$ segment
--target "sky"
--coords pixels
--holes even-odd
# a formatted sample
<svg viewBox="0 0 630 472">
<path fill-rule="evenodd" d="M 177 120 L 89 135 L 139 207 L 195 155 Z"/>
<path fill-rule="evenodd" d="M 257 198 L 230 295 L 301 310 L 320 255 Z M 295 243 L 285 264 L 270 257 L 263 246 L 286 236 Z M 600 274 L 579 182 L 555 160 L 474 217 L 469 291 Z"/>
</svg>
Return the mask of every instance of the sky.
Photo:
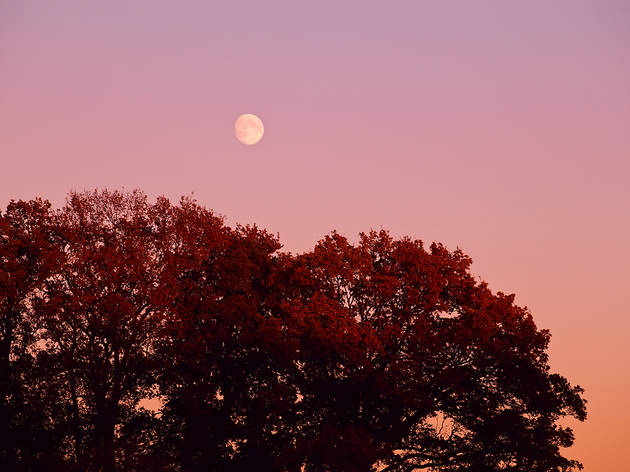
<svg viewBox="0 0 630 472">
<path fill-rule="evenodd" d="M 630 359 L 628 294 L 630 283 L 630 3 L 625 1 L 317 1 L 189 1 L 0 0 L 0 209 L 12 199 L 46 198 L 59 207 L 70 190 L 142 188 L 150 197 L 191 195 L 232 223 L 257 224 L 279 235 L 287 251 L 304 252 L 333 229 L 356 241 L 359 232 L 387 228 L 394 236 L 442 242 L 451 249 L 460 248 L 474 259 L 473 273 L 488 282 L 493 290 L 517 294 L 517 303 L 530 309 L 539 327 L 552 330 L 551 367 L 585 389 L 589 409 L 587 422 L 575 425 L 576 443 L 566 454 L 583 462 L 586 472 L 620 471 L 627 467 L 627 426 L 630 422 Z M 233 122 L 242 113 L 254 113 L 264 121 L 265 135 L 258 144 L 247 146 L 234 139 Z"/>
</svg>

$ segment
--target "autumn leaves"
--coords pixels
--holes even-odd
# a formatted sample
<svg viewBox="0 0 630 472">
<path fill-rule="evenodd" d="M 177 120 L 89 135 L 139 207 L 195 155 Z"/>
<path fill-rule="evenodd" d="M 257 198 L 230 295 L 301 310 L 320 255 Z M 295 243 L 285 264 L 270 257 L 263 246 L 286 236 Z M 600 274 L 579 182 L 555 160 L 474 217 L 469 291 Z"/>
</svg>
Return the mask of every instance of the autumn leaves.
<svg viewBox="0 0 630 472">
<path fill-rule="evenodd" d="M 537 329 L 528 312 L 514 305 L 512 297 L 493 293 L 469 274 L 470 259 L 459 251 L 451 252 L 437 243 L 425 249 L 420 241 L 394 239 L 386 232 L 364 234 L 355 246 L 334 231 L 304 255 L 282 254 L 279 240 L 258 227 L 226 227 L 221 218 L 187 198 L 174 205 L 162 197 L 151 204 L 142 192 L 103 192 L 71 194 L 65 207 L 57 211 L 41 200 L 11 203 L 0 217 L 0 427 L 7 440 L 0 448 L 5 470 L 57 469 L 94 471 L 139 470 L 323 470 L 368 471 L 375 464 L 399 471 L 432 466 L 448 470 L 506 470 L 516 463 L 524 470 L 565 470 L 578 465 L 560 455 L 559 447 L 571 444 L 571 433 L 555 423 L 563 416 L 586 417 L 580 388 L 571 386 L 563 377 L 549 373 L 546 354 L 549 333 Z M 436 415 L 446 420 L 448 434 L 434 426 Z M 140 403 L 152 398 L 159 412 L 142 409 Z"/>
</svg>

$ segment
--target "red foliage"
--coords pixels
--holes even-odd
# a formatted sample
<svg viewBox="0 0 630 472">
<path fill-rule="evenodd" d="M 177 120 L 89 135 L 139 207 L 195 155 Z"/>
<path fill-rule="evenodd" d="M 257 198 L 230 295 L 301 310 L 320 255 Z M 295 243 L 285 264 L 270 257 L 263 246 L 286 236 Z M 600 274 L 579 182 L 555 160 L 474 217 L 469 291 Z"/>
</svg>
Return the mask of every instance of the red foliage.
<svg viewBox="0 0 630 472">
<path fill-rule="evenodd" d="M 514 304 L 514 296 L 493 292 L 470 274 L 470 257 L 436 243 L 428 247 L 407 237 L 396 241 L 385 231 L 362 234 L 356 245 L 333 231 L 309 252 L 297 255 L 283 253 L 277 238 L 254 226 L 230 228 L 212 212 L 185 198 L 175 205 L 162 197 L 150 204 L 143 193 L 103 192 L 72 193 L 65 207 L 55 212 L 43 201 L 11 203 L 0 219 L 0 303 L 2 319 L 0 345 L 0 424 L 13 440 L 0 447 L 2 464 L 13 470 L 55 469 L 97 471 L 132 470 L 247 470 L 368 471 L 380 467 L 388 471 L 437 470 L 497 471 L 502 470 L 556 471 L 580 468 L 579 463 L 563 458 L 559 448 L 572 444 L 572 432 L 557 425 L 566 414 L 585 419 L 583 391 L 549 369 L 547 354 L 549 332 L 537 329 L 529 312 Z M 160 406 L 159 411 L 144 410 L 140 405 L 152 397 Z"/>
</svg>

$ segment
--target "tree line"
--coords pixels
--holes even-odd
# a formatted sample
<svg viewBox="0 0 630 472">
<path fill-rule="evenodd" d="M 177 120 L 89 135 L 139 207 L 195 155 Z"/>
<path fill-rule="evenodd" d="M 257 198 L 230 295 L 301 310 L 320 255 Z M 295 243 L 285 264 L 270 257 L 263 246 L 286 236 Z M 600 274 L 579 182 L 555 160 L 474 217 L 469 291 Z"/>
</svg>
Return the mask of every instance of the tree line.
<svg viewBox="0 0 630 472">
<path fill-rule="evenodd" d="M 422 471 L 569 471 L 583 468 L 579 462 L 565 458 L 562 449 L 573 444 L 573 431 L 559 422 L 565 417 L 586 418 L 584 391 L 550 369 L 547 352 L 550 332 L 537 328 L 529 311 L 514 304 L 514 296 L 494 292 L 470 274 L 471 259 L 461 252 L 407 238 L 393 239 L 387 231 L 363 233 L 355 245 L 334 231 L 301 255 L 282 252 L 279 238 L 255 226 L 228 227 L 223 219 L 188 197 L 174 203 L 163 197 L 151 203 L 143 192 L 95 191 L 69 194 L 65 207 L 55 209 L 45 200 L 11 201 L 0 215 L 0 469 L 10 471 L 371 471 L 401 472 Z"/>
</svg>

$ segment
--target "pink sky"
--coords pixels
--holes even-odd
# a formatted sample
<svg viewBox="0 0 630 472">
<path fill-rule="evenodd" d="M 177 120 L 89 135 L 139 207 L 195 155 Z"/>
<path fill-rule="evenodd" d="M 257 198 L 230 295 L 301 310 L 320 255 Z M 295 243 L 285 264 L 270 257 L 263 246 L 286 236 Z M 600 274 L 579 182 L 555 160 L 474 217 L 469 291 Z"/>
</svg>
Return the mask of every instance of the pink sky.
<svg viewBox="0 0 630 472">
<path fill-rule="evenodd" d="M 630 3 L 621 1 L 447 2 L 289 1 L 51 1 L 5 0 L 0 5 L 0 205 L 3 209 L 10 199 L 44 197 L 59 206 L 70 189 L 141 188 L 152 196 L 194 194 L 201 203 L 228 217 L 228 223 L 255 223 L 279 234 L 287 250 L 304 251 L 333 228 L 350 237 L 373 228 L 461 248 L 474 259 L 473 271 L 497 290 L 517 293 L 517 302 L 530 308 L 539 326 L 552 329 L 551 366 L 586 389 L 590 419 L 576 427 L 577 442 L 568 455 L 584 461 L 586 472 L 620 471 L 627 467 L 627 426 L 630 422 L 630 354 L 628 308 L 630 249 Z M 241 113 L 253 113 L 263 118 L 266 134 L 260 143 L 246 148 L 233 137 L 233 122 Z"/>
</svg>

